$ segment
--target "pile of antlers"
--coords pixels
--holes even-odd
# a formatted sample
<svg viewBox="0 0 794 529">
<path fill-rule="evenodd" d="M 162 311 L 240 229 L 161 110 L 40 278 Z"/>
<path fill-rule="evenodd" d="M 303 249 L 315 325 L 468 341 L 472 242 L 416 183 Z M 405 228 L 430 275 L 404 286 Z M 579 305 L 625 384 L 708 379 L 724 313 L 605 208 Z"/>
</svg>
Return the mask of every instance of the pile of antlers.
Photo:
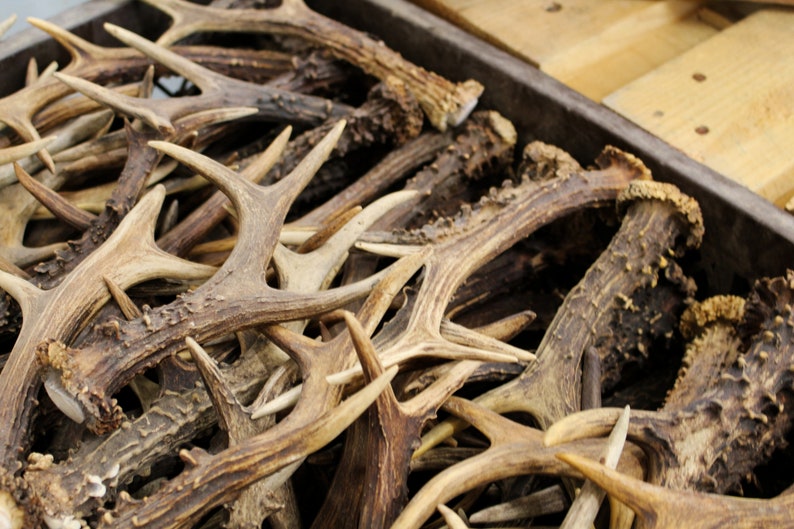
<svg viewBox="0 0 794 529">
<path fill-rule="evenodd" d="M 70 51 L 71 63 L 39 70 L 32 62 L 24 88 L 0 100 L 0 257 L 0 439 L 0 529 L 107 527 L 363 528 L 476 527 L 723 527 L 791 526 L 792 494 L 762 500 L 727 496 L 751 483 L 754 470 L 784 449 L 792 422 L 794 274 L 760 281 L 743 297 L 722 295 L 698 300 L 696 283 L 686 270 L 705 233 L 698 204 L 672 185 L 654 181 L 640 160 L 611 146 L 587 169 L 556 147 L 533 141 L 515 158 L 517 131 L 496 111 L 474 110 L 483 86 L 472 80 L 456 84 L 416 66 L 369 36 L 317 14 L 299 0 L 284 0 L 276 6 L 218 0 L 206 7 L 180 0 L 143 0 L 170 16 L 172 25 L 154 42 L 110 23 L 104 28 L 125 46 L 103 48 L 42 20 L 30 21 Z M 164 78 L 182 79 L 182 87 L 168 90 Z"/>
</svg>

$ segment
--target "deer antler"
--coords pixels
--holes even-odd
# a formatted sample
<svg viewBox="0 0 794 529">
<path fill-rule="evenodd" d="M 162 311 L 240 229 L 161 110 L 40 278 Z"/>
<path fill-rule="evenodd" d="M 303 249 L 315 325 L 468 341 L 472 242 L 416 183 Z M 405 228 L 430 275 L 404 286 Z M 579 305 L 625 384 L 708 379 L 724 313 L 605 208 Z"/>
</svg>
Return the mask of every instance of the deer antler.
<svg viewBox="0 0 794 529">
<path fill-rule="evenodd" d="M 338 116 L 345 112 L 345 108 L 321 98 L 286 91 L 230 78 L 205 68 L 133 33 L 111 24 L 105 24 L 105 29 L 126 44 L 137 49 L 193 82 L 201 91 L 202 95 L 156 100 L 130 98 L 74 76 L 55 73 L 56 77 L 74 89 L 123 113 L 140 119 L 162 133 L 171 135 L 174 131 L 173 121 L 202 110 L 233 107 L 256 107 L 259 111 L 260 119 L 283 121 L 318 123 L 334 115 Z"/>
<path fill-rule="evenodd" d="M 528 474 L 541 474 L 559 476 L 576 476 L 560 464 L 556 456 L 559 452 L 556 447 L 550 449 L 543 446 L 542 440 L 543 434 L 538 430 L 520 424 L 498 415 L 470 401 L 452 396 L 443 408 L 467 420 L 487 437 L 490 443 L 487 449 L 447 468 L 430 479 L 410 500 L 391 527 L 395 529 L 418 528 L 433 512 L 438 504 L 445 503 L 466 491 L 471 490 L 479 485 L 493 482 L 507 477 Z M 621 467 L 635 475 L 642 475 L 642 452 L 634 446 L 628 445 L 621 459 Z M 579 454 L 591 454 L 594 458 L 603 451 L 604 445 L 589 444 L 579 441 L 574 450 Z"/>
<path fill-rule="evenodd" d="M 146 195 L 106 243 L 85 260 L 59 287 L 44 292 L 22 279 L 0 271 L 0 285 L 18 301 L 25 316 L 21 330 L 7 363 L 0 375 L 1 386 L 0 397 L 4 405 L 0 411 L 0 417 L 9 427 L 0 432 L 0 463 L 4 469 L 14 470 L 21 450 L 24 446 L 30 414 L 34 405 L 40 367 L 35 360 L 38 354 L 49 354 L 49 362 L 59 365 L 59 344 L 69 343 L 110 296 L 103 277 L 108 277 L 123 288 L 155 277 L 197 278 L 210 276 L 214 268 L 186 262 L 163 252 L 154 246 L 153 235 L 154 224 L 165 191 L 159 186 Z M 74 420 L 82 420 L 82 412 L 60 397 L 57 388 L 47 383 L 52 396 Z"/>
<path fill-rule="evenodd" d="M 368 36 L 312 11 L 300 0 L 285 0 L 279 6 L 265 9 L 221 9 L 193 4 L 180 0 L 155 1 L 143 0 L 147 3 L 167 13 L 173 20 L 171 27 L 157 39 L 160 44 L 168 45 L 197 32 L 244 32 L 282 34 L 300 37 L 328 48 L 333 54 L 358 66 L 366 72 L 384 81 L 391 77 L 395 77 L 404 83 L 420 103 L 432 124 L 441 131 L 461 123 L 474 108 L 484 87 L 472 79 L 458 85 L 407 61 L 394 51 Z"/>
<path fill-rule="evenodd" d="M 522 375 L 504 385 L 478 397 L 477 402 L 498 412 L 522 410 L 532 414 L 543 428 L 573 412 L 580 410 L 581 384 L 578 367 L 586 349 L 594 344 L 597 337 L 607 334 L 616 300 L 631 298 L 635 290 L 656 281 L 654 270 L 664 266 L 671 250 L 675 253 L 676 245 L 682 234 L 686 236 L 688 246 L 698 246 L 702 232 L 702 220 L 696 203 L 672 186 L 647 180 L 636 180 L 630 183 L 619 199 L 621 203 L 631 202 L 620 229 L 606 249 L 568 296 L 547 330 L 537 352 L 538 362 L 528 367 Z M 452 430 L 463 426 L 459 423 L 448 423 L 427 434 L 424 446 L 432 446 Z"/>
<path fill-rule="evenodd" d="M 561 453 L 558 457 L 604 489 L 609 494 L 632 509 L 637 515 L 642 527 L 649 529 L 671 529 L 683 527 L 698 529 L 715 529 L 728 526 L 740 529 L 767 527 L 794 528 L 789 514 L 794 504 L 794 494 L 785 494 L 769 500 L 748 499 L 687 491 L 676 491 L 656 486 L 631 478 L 588 459 L 575 454 Z"/>
<path fill-rule="evenodd" d="M 633 411 L 629 438 L 645 447 L 651 455 L 650 474 L 654 482 L 674 488 L 694 488 L 699 490 L 723 492 L 733 487 L 781 442 L 793 422 L 782 403 L 792 391 L 792 351 L 790 302 L 794 293 L 794 274 L 790 271 L 787 276 L 758 282 L 745 305 L 742 325 L 748 344 L 735 353 L 736 342 L 719 322 L 708 327 L 698 339 L 699 354 L 704 358 L 695 360 L 689 353 L 689 368 L 682 371 L 682 377 L 671 392 L 664 407 L 658 412 Z M 546 444 L 557 444 L 576 438 L 599 435 L 616 412 L 607 408 L 571 415 L 553 425 L 547 433 Z M 722 316 L 736 315 L 736 309 L 729 306 Z M 699 366 L 712 368 L 711 372 L 704 372 Z"/>
</svg>

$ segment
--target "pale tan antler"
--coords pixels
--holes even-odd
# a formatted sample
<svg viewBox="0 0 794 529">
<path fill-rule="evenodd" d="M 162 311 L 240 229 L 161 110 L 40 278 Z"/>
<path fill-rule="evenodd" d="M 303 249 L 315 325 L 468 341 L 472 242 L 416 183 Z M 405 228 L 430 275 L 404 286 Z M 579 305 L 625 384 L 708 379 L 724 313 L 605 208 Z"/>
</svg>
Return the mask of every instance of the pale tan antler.
<svg viewBox="0 0 794 529">
<path fill-rule="evenodd" d="M 1 22 L 0 23 L 0 38 L 13 26 L 17 19 L 17 14 L 13 14 Z"/>
<path fill-rule="evenodd" d="M 685 527 L 696 529 L 716 529 L 726 527 L 745 529 L 764 527 L 774 527 L 787 528 L 794 527 L 790 514 L 794 504 L 794 496 L 787 494 L 768 500 L 741 498 L 686 491 L 671 490 L 656 486 L 631 478 L 580 455 L 561 453 L 558 457 L 604 489 L 609 494 L 634 510 L 642 527 L 646 529 L 674 529 Z"/>
<path fill-rule="evenodd" d="M 392 529 L 419 528 L 433 512 L 438 504 L 445 503 L 459 495 L 478 486 L 509 477 L 530 474 L 540 474 L 560 476 L 569 476 L 573 475 L 557 464 L 559 460 L 555 457 L 559 449 L 543 447 L 541 431 L 520 424 L 498 415 L 472 402 L 454 397 L 448 400 L 444 408 L 468 421 L 487 437 L 490 444 L 487 449 L 447 468 L 434 476 L 414 495 L 393 524 Z M 629 444 L 621 460 L 621 467 L 635 475 L 642 475 L 642 452 Z M 600 454 L 605 445 L 576 444 L 575 452 L 581 454 Z"/>
</svg>

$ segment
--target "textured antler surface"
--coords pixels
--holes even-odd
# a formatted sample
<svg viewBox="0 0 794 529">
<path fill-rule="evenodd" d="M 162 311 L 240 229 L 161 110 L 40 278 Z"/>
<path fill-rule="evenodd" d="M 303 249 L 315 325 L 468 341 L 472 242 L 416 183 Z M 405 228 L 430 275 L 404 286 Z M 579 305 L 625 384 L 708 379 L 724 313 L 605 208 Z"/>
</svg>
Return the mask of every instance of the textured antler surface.
<svg viewBox="0 0 794 529">
<path fill-rule="evenodd" d="M 115 24 L 103 26 L 122 46 L 101 47 L 45 21 L 31 20 L 67 50 L 69 64 L 40 67 L 31 60 L 23 88 L 0 101 L 0 326 L 0 529 L 110 527 L 368 528 L 575 527 L 658 527 L 791 526 L 790 462 L 794 272 L 729 293 L 713 292 L 697 265 L 698 245 L 705 234 L 698 204 L 672 185 L 654 181 L 645 165 L 631 154 L 607 145 L 592 167 L 541 140 L 518 146 L 522 132 L 496 110 L 473 110 L 483 86 L 477 81 L 452 82 L 407 61 L 375 38 L 315 13 L 300 1 L 216 0 L 205 6 L 180 0 L 146 1 L 172 19 L 165 32 L 149 40 Z M 745 490 L 771 499 L 724 497 Z"/>
</svg>

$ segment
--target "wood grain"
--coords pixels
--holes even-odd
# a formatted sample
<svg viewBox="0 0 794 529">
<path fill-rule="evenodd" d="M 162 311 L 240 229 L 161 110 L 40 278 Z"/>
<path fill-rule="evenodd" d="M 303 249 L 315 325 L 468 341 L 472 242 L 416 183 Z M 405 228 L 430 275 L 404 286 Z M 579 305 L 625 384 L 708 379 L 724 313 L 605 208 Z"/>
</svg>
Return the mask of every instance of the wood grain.
<svg viewBox="0 0 794 529">
<path fill-rule="evenodd" d="M 597 101 L 611 92 L 713 35 L 718 31 L 698 18 L 701 2 L 685 1 L 623 0 L 607 0 L 596 2 L 589 0 L 414 0 L 420 5 L 442 16 L 473 33 L 527 61 L 578 91 Z"/>
<path fill-rule="evenodd" d="M 699 161 L 726 175 L 781 206 L 794 194 L 794 160 L 790 155 L 794 132 L 794 111 L 791 104 L 794 93 L 794 12 L 770 9 L 757 12 L 679 57 L 605 98 L 605 104 Z"/>
</svg>

